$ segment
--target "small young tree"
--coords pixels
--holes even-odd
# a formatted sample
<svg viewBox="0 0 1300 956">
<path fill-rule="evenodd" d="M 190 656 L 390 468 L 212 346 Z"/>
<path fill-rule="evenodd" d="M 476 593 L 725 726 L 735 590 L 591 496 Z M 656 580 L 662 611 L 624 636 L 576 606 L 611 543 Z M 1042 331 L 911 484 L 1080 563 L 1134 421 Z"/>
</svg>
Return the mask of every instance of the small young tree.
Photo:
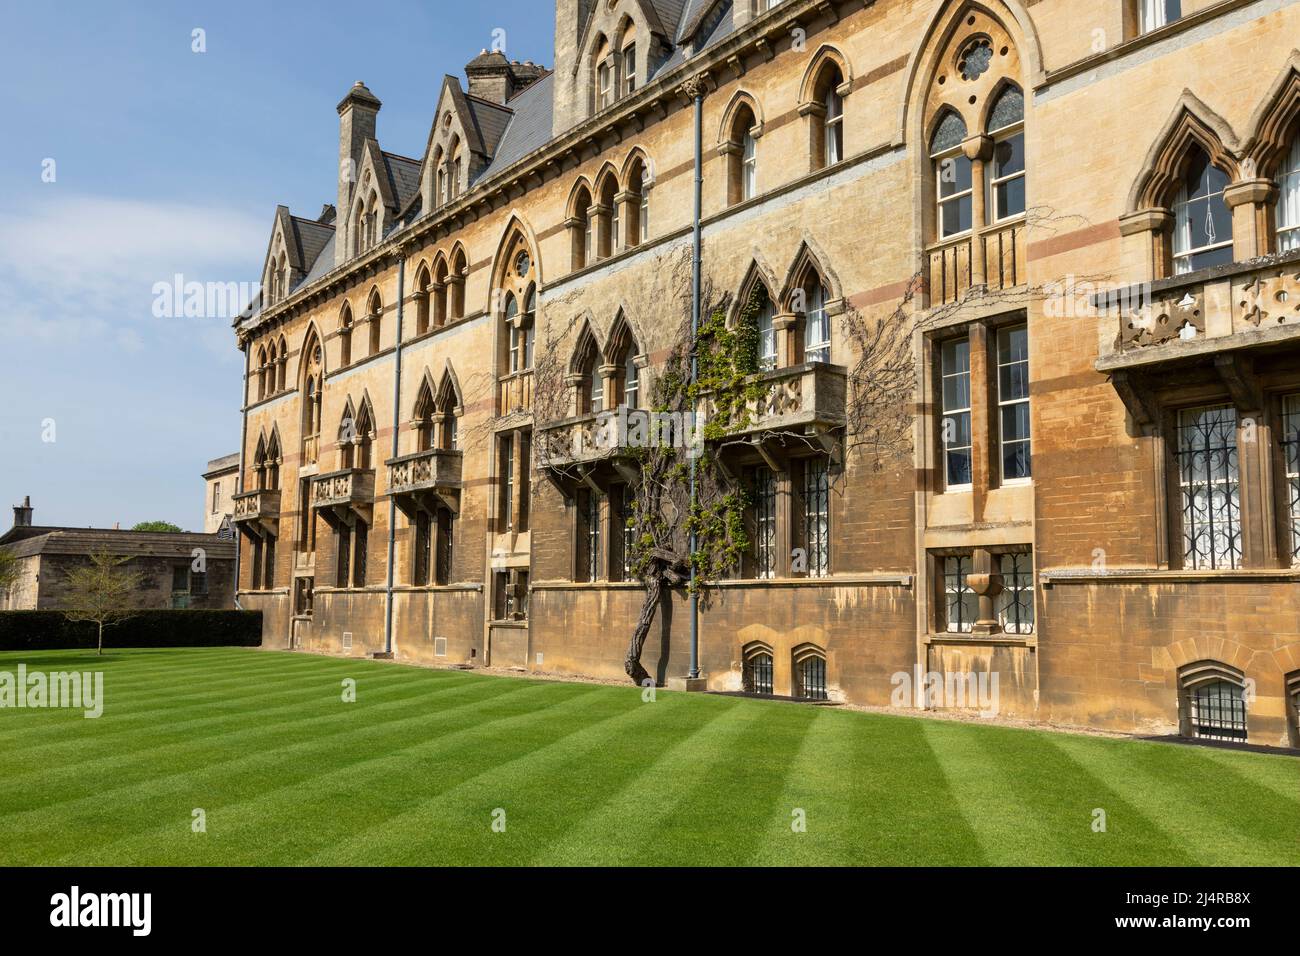
<svg viewBox="0 0 1300 956">
<path fill-rule="evenodd" d="M 111 554 L 105 551 L 96 551 L 89 556 L 89 564 L 66 572 L 67 589 L 62 612 L 69 622 L 91 622 L 97 624 L 98 634 L 97 654 L 102 655 L 104 629 L 121 623 L 134 615 L 136 608 L 132 598 L 142 581 L 142 575 L 122 568 L 131 558 Z"/>
</svg>

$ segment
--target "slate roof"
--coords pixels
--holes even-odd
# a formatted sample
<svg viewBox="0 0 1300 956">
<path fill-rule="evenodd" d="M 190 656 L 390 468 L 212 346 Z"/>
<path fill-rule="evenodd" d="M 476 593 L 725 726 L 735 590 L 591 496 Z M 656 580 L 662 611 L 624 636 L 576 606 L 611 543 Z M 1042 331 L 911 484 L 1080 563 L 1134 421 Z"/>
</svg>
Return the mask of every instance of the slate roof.
<svg viewBox="0 0 1300 956">
<path fill-rule="evenodd" d="M 530 153 L 543 147 L 553 137 L 553 93 L 554 73 L 550 72 L 519 93 L 509 101 L 510 112 L 509 121 L 503 130 L 489 166 L 484 169 L 476 181 L 482 181 L 490 178 Z"/>
<path fill-rule="evenodd" d="M 41 554 L 84 555 L 102 549 L 118 555 L 133 557 L 145 556 L 190 558 L 194 547 L 203 547 L 211 558 L 234 559 L 235 543 L 210 534 L 185 532 L 177 533 L 138 532 L 114 529 L 86 529 L 36 526 L 15 527 L 0 537 L 0 545 L 6 545 L 18 558 Z"/>
<path fill-rule="evenodd" d="M 554 72 L 550 70 L 502 105 L 465 93 L 459 81 L 449 76 L 453 95 L 466 107 L 488 161 L 471 186 L 494 178 L 526 156 L 546 146 L 554 137 Z M 734 31 L 729 0 L 643 0 L 652 15 L 657 18 L 674 46 L 669 56 L 655 71 L 652 81 L 685 63 L 688 52 L 711 48 Z M 380 150 L 400 217 L 390 235 L 415 223 L 425 213 L 419 207 L 421 161 Z M 292 217 L 299 236 L 306 275 L 296 288 L 312 284 L 334 268 L 335 229 L 314 220 Z M 256 319 L 262 307 L 260 294 L 236 321 L 236 326 Z M 504 61 L 500 54 L 480 54 L 471 64 Z"/>
<path fill-rule="evenodd" d="M 398 209 L 405 207 L 413 195 L 419 191 L 421 161 L 384 151 L 382 155 Z"/>
</svg>

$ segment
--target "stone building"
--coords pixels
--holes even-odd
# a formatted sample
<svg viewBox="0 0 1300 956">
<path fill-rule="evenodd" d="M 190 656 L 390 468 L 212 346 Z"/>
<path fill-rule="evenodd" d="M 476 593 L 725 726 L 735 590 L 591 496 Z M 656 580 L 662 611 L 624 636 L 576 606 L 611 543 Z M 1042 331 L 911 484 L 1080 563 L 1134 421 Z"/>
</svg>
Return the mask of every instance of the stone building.
<svg viewBox="0 0 1300 956">
<path fill-rule="evenodd" d="M 233 539 L 233 499 L 238 489 L 240 456 L 238 451 L 228 455 L 209 461 L 203 475 L 205 489 L 204 532 Z"/>
<path fill-rule="evenodd" d="M 624 571 L 628 462 L 584 457 L 582 440 L 604 409 L 643 406 L 691 308 L 697 129 L 701 148 L 701 288 L 757 329 L 762 398 L 727 463 L 749 500 L 752 549 L 729 578 L 710 582 L 699 620 L 699 667 L 707 688 L 898 706 L 974 707 L 953 692 L 993 690 L 1000 714 L 1070 724 L 1282 744 L 1296 740 L 1300 686 L 1300 314 L 1300 6 L 1281 0 L 762 0 L 558 0 L 551 69 L 484 52 L 422 105 L 407 91 L 385 93 L 432 116 L 418 159 L 378 145 L 379 97 L 358 81 L 340 101 L 339 193 L 314 219 L 276 210 L 260 298 L 235 325 L 247 370 L 240 526 L 242 605 L 265 610 L 265 645 L 616 677 L 644 592 Z M 687 675 L 690 647 L 689 604 L 680 592 L 662 608 L 643 660 L 660 681 Z M 538 395 L 537 364 L 561 356 L 564 395 Z M 539 449 L 572 449 L 563 471 Z"/>
<path fill-rule="evenodd" d="M 64 605 L 68 570 L 86 565 L 91 554 L 102 551 L 131 559 L 122 567 L 141 576 L 136 605 L 143 609 L 226 609 L 234 607 L 236 542 L 208 534 L 139 532 L 114 529 L 77 528 L 33 525 L 34 510 L 28 497 L 21 506 L 14 506 L 14 527 L 0 536 L 0 546 L 19 558 L 19 579 L 6 593 L 0 591 L 0 610 L 60 610 Z"/>
</svg>

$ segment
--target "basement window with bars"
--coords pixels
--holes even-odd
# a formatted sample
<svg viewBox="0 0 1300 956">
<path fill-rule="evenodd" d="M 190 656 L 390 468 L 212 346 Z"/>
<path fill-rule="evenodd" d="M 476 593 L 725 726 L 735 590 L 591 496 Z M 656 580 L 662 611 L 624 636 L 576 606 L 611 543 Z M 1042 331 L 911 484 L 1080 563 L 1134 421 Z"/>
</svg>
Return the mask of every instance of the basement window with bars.
<svg viewBox="0 0 1300 956">
<path fill-rule="evenodd" d="M 1243 688 L 1223 679 L 1199 685 L 1191 691 L 1190 699 L 1192 728 L 1197 738 L 1218 740 L 1243 741 L 1247 739 L 1246 705 Z"/>
<path fill-rule="evenodd" d="M 1214 406 L 1183 410 L 1178 415 L 1176 455 L 1181 495 L 1181 510 L 1184 565 L 1186 569 L 1237 569 L 1241 564 L 1242 552 L 1236 410 L 1230 406 Z"/>
<path fill-rule="evenodd" d="M 1285 399 L 1283 421 L 1282 446 L 1284 457 L 1291 530 L 1291 560 L 1292 566 L 1300 567 L 1300 394 L 1289 396 Z"/>
<path fill-rule="evenodd" d="M 968 555 L 955 555 L 943 557 L 944 602 L 944 629 L 950 633 L 970 633 L 978 616 L 978 598 L 968 584 L 967 577 L 971 570 L 972 558 Z"/>
<path fill-rule="evenodd" d="M 748 652 L 745 659 L 744 682 L 744 690 L 748 693 L 770 696 L 774 694 L 774 662 L 770 650 L 764 647 L 759 647 Z"/>
<path fill-rule="evenodd" d="M 1012 553 L 999 556 L 1000 571 L 1003 581 L 1003 590 L 998 599 L 998 618 L 1004 632 L 1010 634 L 1033 634 L 1035 622 L 1033 556 L 1028 553 Z"/>
<path fill-rule="evenodd" d="M 819 650 L 796 655 L 794 672 L 796 679 L 795 696 L 800 699 L 811 700 L 828 700 L 826 673 L 826 660 Z"/>
</svg>

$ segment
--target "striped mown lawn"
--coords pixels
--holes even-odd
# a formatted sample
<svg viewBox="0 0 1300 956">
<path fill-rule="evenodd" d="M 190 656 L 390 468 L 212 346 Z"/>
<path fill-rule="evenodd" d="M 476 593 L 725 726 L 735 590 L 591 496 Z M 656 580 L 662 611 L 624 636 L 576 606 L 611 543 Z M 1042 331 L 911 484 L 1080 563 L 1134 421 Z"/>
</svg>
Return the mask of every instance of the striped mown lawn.
<svg viewBox="0 0 1300 956">
<path fill-rule="evenodd" d="M 413 864 L 1203 864 L 1294 865 L 1300 861 L 1300 761 L 1293 758 L 859 713 L 781 703 L 662 692 L 649 704 L 632 688 L 555 683 L 253 650 L 112 650 L 101 660 L 86 652 L 0 653 L 0 671 L 104 670 L 106 703 L 99 720 L 68 710 L 0 710 L 0 864 L 132 865 Z M 342 702 L 343 680 L 356 680 L 356 702 Z M 206 814 L 206 833 L 191 832 L 195 809 Z M 1106 832 L 1092 829 L 1097 809 L 1105 811 Z M 492 827 L 497 810 L 504 811 L 504 833 Z M 795 832 L 796 811 L 803 811 L 807 830 Z"/>
</svg>

